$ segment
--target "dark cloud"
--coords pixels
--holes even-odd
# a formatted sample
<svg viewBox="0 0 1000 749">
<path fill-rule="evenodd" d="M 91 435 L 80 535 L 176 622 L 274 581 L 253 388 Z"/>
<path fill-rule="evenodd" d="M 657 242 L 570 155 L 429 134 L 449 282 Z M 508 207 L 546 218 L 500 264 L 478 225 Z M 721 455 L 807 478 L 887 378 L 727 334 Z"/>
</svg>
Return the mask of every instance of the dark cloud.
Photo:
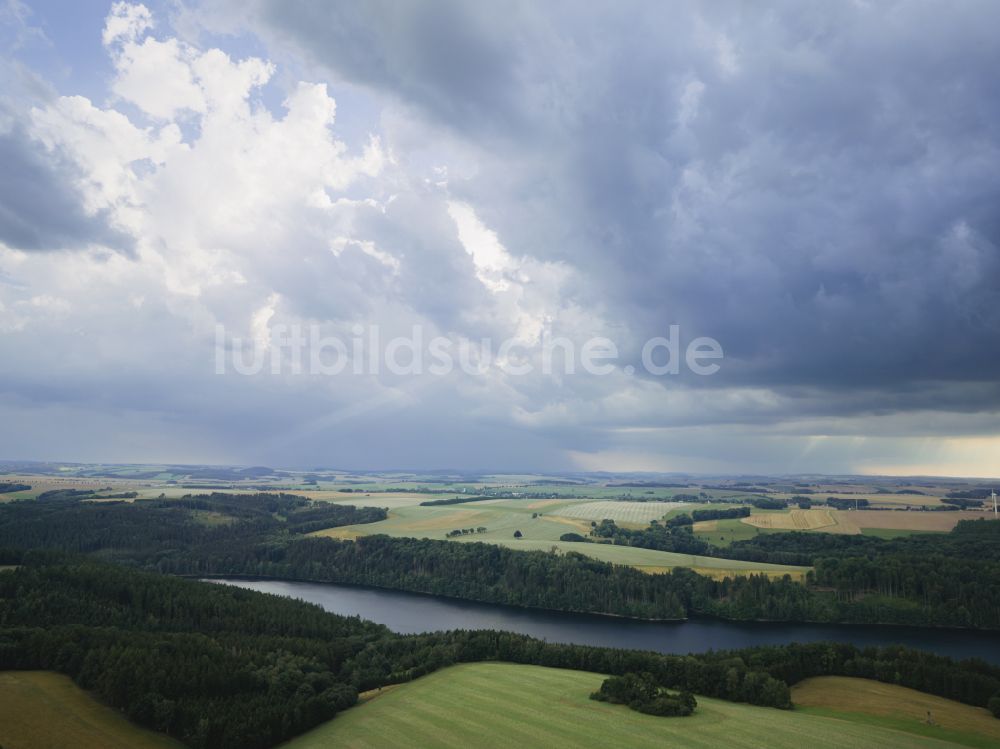
<svg viewBox="0 0 1000 749">
<path fill-rule="evenodd" d="M 276 33 L 315 54 L 316 58 L 351 81 L 394 92 L 455 127 L 509 127 L 520 119 L 517 82 L 513 70 L 519 50 L 509 44 L 517 28 L 515 19 L 501 15 L 485 5 L 448 0 L 416 4 L 377 1 L 369 3 L 299 4 L 293 8 L 281 3 L 263 3 L 260 7 L 263 19 Z M 502 111 L 502 121 L 495 120 Z"/>
<path fill-rule="evenodd" d="M 675 321 L 693 335 L 714 335 L 728 352 L 722 374 L 693 384 L 711 388 L 756 385 L 795 397 L 806 388 L 833 413 L 908 410 L 961 402 L 961 410 L 1000 409 L 997 389 L 983 386 L 1000 366 L 1000 128 L 999 6 L 976 1 L 949 8 L 914 2 L 887 4 L 778 4 L 764 14 L 732 4 L 513 4 L 502 11 L 482 3 L 433 2 L 410 6 L 263 2 L 264 34 L 279 34 L 344 80 L 372 87 L 422 114 L 428 140 L 443 127 L 481 150 L 478 174 L 449 188 L 473 205 L 511 252 L 571 262 L 586 279 L 574 292 L 583 304 L 601 304 L 632 333 L 631 350 Z"/>
<path fill-rule="evenodd" d="M 29 137 L 20 126 L 14 125 L 10 131 L 0 135 L 0 225 L 0 240 L 12 248 L 28 251 L 78 249 L 93 244 L 128 252 L 133 248 L 132 238 L 108 225 L 108 216 L 102 213 L 91 215 L 85 211 L 81 194 L 73 188 L 75 171 Z M 0 115 L 11 115 L 0 110 Z"/>
</svg>

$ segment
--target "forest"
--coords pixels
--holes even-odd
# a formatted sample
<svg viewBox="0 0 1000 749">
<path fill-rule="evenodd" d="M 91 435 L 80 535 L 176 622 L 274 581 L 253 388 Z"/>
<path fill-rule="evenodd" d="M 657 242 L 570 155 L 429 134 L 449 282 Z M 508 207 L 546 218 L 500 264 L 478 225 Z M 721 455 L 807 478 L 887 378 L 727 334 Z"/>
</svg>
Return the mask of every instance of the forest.
<svg viewBox="0 0 1000 749">
<path fill-rule="evenodd" d="M 902 648 L 861 649 L 848 645 L 822 643 L 676 656 L 637 651 L 546 643 L 526 636 L 493 631 L 459 631 L 403 636 L 363 620 L 333 615 L 312 604 L 232 587 L 151 573 L 55 552 L 24 553 L 19 569 L 0 572 L 0 669 L 48 669 L 63 672 L 141 725 L 170 734 L 192 747 L 267 748 L 323 722 L 356 703 L 357 692 L 407 681 L 454 663 L 493 660 L 592 671 L 616 676 L 648 674 L 647 694 L 670 690 L 777 708 L 790 708 L 789 686 L 807 677 L 823 675 L 859 676 L 906 686 L 973 705 L 986 706 L 1000 698 L 1000 669 L 977 661 L 960 662 Z"/>
</svg>

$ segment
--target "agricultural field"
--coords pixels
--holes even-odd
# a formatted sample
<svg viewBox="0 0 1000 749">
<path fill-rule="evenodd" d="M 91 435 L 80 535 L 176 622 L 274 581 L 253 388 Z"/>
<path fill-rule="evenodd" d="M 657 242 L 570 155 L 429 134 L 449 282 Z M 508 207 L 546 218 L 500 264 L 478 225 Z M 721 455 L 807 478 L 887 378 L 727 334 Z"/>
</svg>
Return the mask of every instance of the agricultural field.
<svg viewBox="0 0 1000 749">
<path fill-rule="evenodd" d="M 836 517 L 839 511 L 830 509 L 819 508 L 806 510 L 795 509 L 785 512 L 762 512 L 754 513 L 749 517 L 742 519 L 743 523 L 759 528 L 771 530 L 797 530 L 801 531 L 821 529 L 825 530 L 838 524 Z"/>
<path fill-rule="evenodd" d="M 655 501 L 651 502 L 600 501 L 575 504 L 560 508 L 557 513 L 563 517 L 599 522 L 603 519 L 611 519 L 620 524 L 637 524 L 645 526 L 652 520 L 659 520 L 670 512 L 684 508 L 689 506 L 684 503 Z"/>
<path fill-rule="evenodd" d="M 590 520 L 563 517 L 560 500 L 493 500 L 466 504 L 431 507 L 410 506 L 393 509 L 386 521 L 317 531 L 312 535 L 351 540 L 363 535 L 383 534 L 399 537 L 445 539 L 448 532 L 457 529 L 487 530 L 453 537 L 454 542 L 485 542 L 523 550 L 575 552 L 608 562 L 635 567 L 650 573 L 662 572 L 681 565 L 716 578 L 756 572 L 776 576 L 787 574 L 800 580 L 808 568 L 762 563 L 737 561 L 608 544 L 563 542 L 558 539 L 564 534 L 572 531 L 585 536 L 590 530 Z M 514 538 L 515 531 L 521 531 L 522 538 Z M 608 502 L 594 502 L 599 505 L 612 504 Z"/>
<path fill-rule="evenodd" d="M 67 676 L 45 671 L 0 671 L 0 746 L 16 749 L 61 749 L 65 747 L 76 749 L 183 749 L 183 745 L 163 735 L 137 727 L 111 708 L 104 705 L 79 688 Z"/>
<path fill-rule="evenodd" d="M 754 512 L 750 517 L 741 519 L 742 523 L 766 531 L 795 530 L 855 535 L 872 531 L 874 535 L 902 535 L 919 532 L 948 532 L 961 520 L 983 517 L 984 513 L 973 511 L 958 511 L 942 512 L 887 510 L 868 510 L 850 511 L 822 508 L 814 508 L 807 510 L 794 509 L 787 511 Z M 884 534 L 887 530 L 894 533 Z"/>
<path fill-rule="evenodd" d="M 719 547 L 727 546 L 735 541 L 746 540 L 754 537 L 762 531 L 755 526 L 743 523 L 740 519 L 733 518 L 710 521 L 704 521 L 694 524 L 693 529 L 694 533 L 708 542 Z"/>
<path fill-rule="evenodd" d="M 852 715 L 863 721 L 982 748 L 1000 746 L 1000 722 L 985 709 L 966 705 L 903 687 L 858 678 L 832 677 L 812 677 L 792 687 L 793 702 L 813 715 Z"/>
<path fill-rule="evenodd" d="M 521 531 L 523 538 L 556 542 L 560 536 L 568 532 L 589 533 L 589 522 L 546 515 L 543 508 L 531 510 L 531 502 L 498 500 L 463 504 L 426 507 L 416 506 L 400 506 L 390 510 L 389 518 L 382 522 L 349 526 L 320 531 L 315 534 L 341 538 L 354 538 L 358 536 L 382 533 L 390 536 L 444 539 L 452 530 L 485 528 L 485 531 L 461 537 L 466 540 L 494 542 L 513 538 L 515 531 Z"/>
<path fill-rule="evenodd" d="M 863 533 L 869 529 L 910 531 L 917 532 L 947 532 L 953 529 L 960 520 L 975 519 L 985 517 L 984 512 L 968 511 L 932 512 L 880 511 L 840 512 L 840 518 L 838 522 L 842 525 L 853 524 Z"/>
<path fill-rule="evenodd" d="M 289 749 L 416 747 L 581 747 L 634 749 L 674 746 L 690 749 L 713 749 L 717 747 L 767 747 L 771 749 L 840 749 L 845 746 L 854 749 L 943 749 L 960 745 L 892 727 L 856 722 L 848 718 L 749 706 L 700 697 L 695 715 L 685 718 L 662 718 L 640 714 L 624 706 L 592 701 L 588 695 L 599 687 L 604 677 L 599 674 L 524 665 L 482 663 L 455 666 L 387 690 L 285 745 Z"/>
<path fill-rule="evenodd" d="M 416 506 L 425 501 L 454 498 L 461 494 L 424 494 L 405 492 L 348 492 L 329 490 L 297 490 L 291 493 L 317 501 L 365 507 L 380 507 L 388 509 Z"/>
</svg>

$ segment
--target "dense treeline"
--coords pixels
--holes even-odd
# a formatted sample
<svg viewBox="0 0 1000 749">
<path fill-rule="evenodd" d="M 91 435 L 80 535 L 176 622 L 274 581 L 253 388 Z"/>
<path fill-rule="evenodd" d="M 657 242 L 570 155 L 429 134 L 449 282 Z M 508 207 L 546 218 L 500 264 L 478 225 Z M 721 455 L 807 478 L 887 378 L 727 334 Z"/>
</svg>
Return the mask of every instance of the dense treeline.
<svg viewBox="0 0 1000 749">
<path fill-rule="evenodd" d="M 966 499 L 960 498 L 944 497 L 940 501 L 947 505 L 952 505 L 962 510 L 973 508 L 978 508 L 984 506 L 984 501 L 975 499 Z"/>
<path fill-rule="evenodd" d="M 787 501 L 779 498 L 762 497 L 752 499 L 751 503 L 755 508 L 765 510 L 784 510 L 787 506 Z"/>
<path fill-rule="evenodd" d="M 922 534 L 886 540 L 873 537 L 799 532 L 760 535 L 752 539 L 732 543 L 726 554 L 732 558 L 783 564 L 812 565 L 815 569 L 806 577 L 809 584 L 832 590 L 838 598 L 838 608 L 842 621 L 996 628 L 1000 625 L 1000 522 L 983 519 L 960 521 L 950 534 Z"/>
<path fill-rule="evenodd" d="M 198 555 L 200 549 L 247 546 L 269 541 L 288 533 L 302 534 L 325 528 L 384 520 L 387 516 L 383 509 L 332 504 L 315 504 L 301 497 L 281 494 L 232 495 L 212 494 L 172 499 L 139 500 L 132 502 L 82 502 L 72 498 L 14 502 L 0 505 L 0 545 L 25 549 L 41 548 L 83 553 L 100 552 L 104 555 L 139 563 L 151 563 L 164 554 Z"/>
<path fill-rule="evenodd" d="M 4 481 L 6 482 L 0 482 L 0 494 L 9 493 L 30 490 L 32 486 L 24 483 L 10 482 Z"/>
<path fill-rule="evenodd" d="M 471 503 L 496 499 L 494 496 L 462 496 L 437 500 L 430 500 L 419 502 L 420 506 L 433 506 L 450 505 Z"/>
<path fill-rule="evenodd" d="M 869 505 L 869 500 L 861 498 L 859 499 L 827 497 L 825 501 L 828 506 L 841 510 L 856 510 L 868 509 Z"/>
<path fill-rule="evenodd" d="M 794 531 L 781 533 L 761 534 L 749 539 L 734 542 L 723 551 L 726 557 L 740 560 L 798 565 L 811 565 L 820 557 L 851 557 L 862 556 L 872 558 L 890 555 L 925 556 L 932 555 L 987 561 L 1000 561 L 1000 522 L 985 519 L 961 520 L 950 533 L 919 534 L 891 539 L 862 535 L 849 535 Z"/>
<path fill-rule="evenodd" d="M 344 542 L 326 538 L 304 538 L 287 544 L 256 547 L 220 548 L 198 559 L 182 556 L 161 559 L 156 568 L 163 572 L 194 575 L 233 574 L 358 584 L 448 596 L 493 603 L 581 612 L 609 613 L 640 618 L 683 619 L 687 616 L 693 582 L 700 578 L 687 570 L 653 576 L 628 567 L 615 566 L 573 553 L 559 555 L 538 551 L 520 551 L 485 543 L 466 543 L 381 536 L 377 535 Z"/>
</svg>

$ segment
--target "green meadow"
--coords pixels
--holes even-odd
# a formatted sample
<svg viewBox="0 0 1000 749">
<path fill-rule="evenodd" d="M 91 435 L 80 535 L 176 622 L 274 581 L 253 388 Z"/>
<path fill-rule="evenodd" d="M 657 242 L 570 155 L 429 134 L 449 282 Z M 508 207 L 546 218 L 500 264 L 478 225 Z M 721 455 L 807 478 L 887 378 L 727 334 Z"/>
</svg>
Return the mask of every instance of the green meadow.
<svg viewBox="0 0 1000 749">
<path fill-rule="evenodd" d="M 683 718 L 662 718 L 640 714 L 625 707 L 589 700 L 604 678 L 600 674 L 522 665 L 484 663 L 455 666 L 403 685 L 391 688 L 283 746 L 291 749 L 422 747 L 482 748 L 519 746 L 641 749 L 661 747 L 759 749 L 887 749 L 943 749 L 960 745 L 892 727 L 796 710 L 784 711 L 700 698 L 694 716 Z"/>
</svg>

